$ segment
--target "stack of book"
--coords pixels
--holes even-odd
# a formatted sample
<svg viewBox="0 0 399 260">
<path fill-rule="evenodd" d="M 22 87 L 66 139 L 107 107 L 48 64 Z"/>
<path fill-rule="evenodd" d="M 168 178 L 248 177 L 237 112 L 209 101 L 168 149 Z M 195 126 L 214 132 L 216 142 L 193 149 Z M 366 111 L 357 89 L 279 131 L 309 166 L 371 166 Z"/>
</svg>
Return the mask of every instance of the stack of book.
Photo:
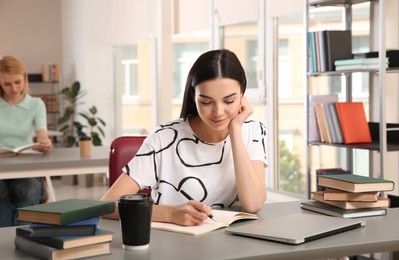
<svg viewBox="0 0 399 260">
<path fill-rule="evenodd" d="M 328 143 L 342 143 L 346 144 L 361 143 L 368 143 L 372 142 L 370 130 L 366 117 L 363 102 L 334 102 L 332 98 L 337 95 L 331 93 L 331 98 L 328 98 L 330 95 L 314 95 L 310 96 L 309 105 L 310 103 L 309 128 L 309 135 L 310 141 L 316 141 Z M 313 126 L 311 123 L 313 120 Z M 323 98 L 318 98 L 322 96 Z"/>
<path fill-rule="evenodd" d="M 325 187 L 325 190 L 312 192 L 312 201 L 302 202 L 302 208 L 333 216 L 338 216 L 346 218 L 350 218 L 381 215 L 386 215 L 386 210 L 390 205 L 390 200 L 381 196 L 379 192 L 386 191 L 392 191 L 394 188 L 394 182 L 392 181 L 379 178 L 375 178 L 345 173 L 346 174 L 327 174 L 317 176 L 318 180 L 318 185 Z"/>
<path fill-rule="evenodd" d="M 110 244 L 113 238 L 112 232 L 98 228 L 98 224 L 99 216 L 114 212 L 115 206 L 114 202 L 107 202 L 91 200 L 69 199 L 50 203 L 18 208 L 18 220 L 31 223 L 29 226 L 16 227 L 15 248 L 42 259 L 72 259 L 83 258 L 101 255 L 110 254 Z"/>
<path fill-rule="evenodd" d="M 335 62 L 334 62 L 336 70 L 337 71 L 354 70 L 369 69 L 378 69 L 379 67 L 379 58 L 357 58 L 355 59 L 336 60 Z M 389 68 L 389 58 L 386 58 L 385 68 Z"/>
</svg>

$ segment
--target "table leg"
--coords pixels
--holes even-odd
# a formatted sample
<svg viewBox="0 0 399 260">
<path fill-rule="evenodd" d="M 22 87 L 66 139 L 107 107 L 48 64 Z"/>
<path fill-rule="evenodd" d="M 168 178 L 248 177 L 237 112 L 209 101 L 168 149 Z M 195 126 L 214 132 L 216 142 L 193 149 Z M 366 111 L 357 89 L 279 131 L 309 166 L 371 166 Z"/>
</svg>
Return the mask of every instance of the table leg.
<svg viewBox="0 0 399 260">
<path fill-rule="evenodd" d="M 51 177 L 49 176 L 45 176 L 48 188 L 49 197 L 49 201 L 52 202 L 56 201 L 56 199 L 54 189 L 52 183 Z"/>
</svg>

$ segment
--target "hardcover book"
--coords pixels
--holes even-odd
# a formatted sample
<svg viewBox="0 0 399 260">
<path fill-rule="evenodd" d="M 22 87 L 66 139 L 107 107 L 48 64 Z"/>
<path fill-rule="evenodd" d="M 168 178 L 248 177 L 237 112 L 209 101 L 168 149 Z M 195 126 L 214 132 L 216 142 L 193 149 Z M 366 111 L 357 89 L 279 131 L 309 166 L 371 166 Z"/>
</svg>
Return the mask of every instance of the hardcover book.
<svg viewBox="0 0 399 260">
<path fill-rule="evenodd" d="M 59 201 L 20 208 L 18 208 L 18 220 L 28 222 L 49 224 L 64 225 L 103 215 L 109 214 L 114 212 L 115 206 L 114 202 L 92 200 L 74 199 L 68 199 Z"/>
<path fill-rule="evenodd" d="M 334 63 L 336 60 L 351 59 L 352 57 L 352 38 L 351 31 L 347 30 L 343 31 L 335 30 L 326 30 L 325 33 L 326 46 L 327 64 L 327 71 L 334 71 L 335 67 Z"/>
<path fill-rule="evenodd" d="M 38 243 L 22 237 L 16 236 L 14 241 L 15 247 L 18 250 L 24 251 L 26 253 L 41 259 L 78 259 L 85 258 L 102 255 L 110 254 L 110 242 L 96 243 L 83 246 L 66 249 L 59 249 Z"/>
<path fill-rule="evenodd" d="M 66 225 L 53 225 L 49 224 L 31 223 L 29 227 L 27 228 L 30 232 L 30 236 L 34 237 L 53 236 L 77 236 L 90 235 L 94 235 L 98 225 L 99 217 L 95 217 L 85 220 L 76 222 Z"/>
<path fill-rule="evenodd" d="M 337 102 L 336 106 L 340 122 L 345 144 L 360 143 L 368 143 L 372 142 L 370 131 L 366 118 L 364 109 L 363 102 Z"/>
<path fill-rule="evenodd" d="M 96 243 L 108 242 L 112 241 L 113 237 L 112 232 L 107 230 L 97 229 L 94 235 L 86 236 L 62 236 L 40 237 L 32 237 L 30 234 L 30 229 L 27 227 L 16 227 L 16 235 L 32 241 L 58 249 L 66 249 L 73 248 Z"/>
<path fill-rule="evenodd" d="M 323 168 L 321 169 L 317 169 L 316 172 L 316 185 L 317 191 L 322 191 L 327 189 L 325 187 L 318 184 L 318 176 L 321 175 L 338 174 L 351 174 L 351 172 L 349 171 L 347 171 L 342 168 Z"/>
<path fill-rule="evenodd" d="M 380 192 L 378 191 L 371 192 L 355 193 L 338 190 L 329 188 L 325 189 L 321 195 L 322 195 L 324 200 L 339 201 L 366 201 L 373 202 L 377 201 L 380 195 Z"/>
<path fill-rule="evenodd" d="M 388 211 L 384 208 L 380 208 L 362 209 L 347 210 L 339 208 L 319 202 L 315 201 L 307 201 L 301 203 L 301 208 L 303 209 L 312 211 L 331 216 L 347 218 L 355 218 L 364 217 L 379 216 L 386 215 Z"/>
<path fill-rule="evenodd" d="M 200 225 L 196 226 L 182 226 L 170 223 L 156 222 L 152 222 L 151 228 L 169 231 L 186 234 L 193 235 L 198 235 L 210 232 L 220 228 L 227 227 L 234 222 L 240 220 L 254 220 L 259 219 L 257 215 L 244 212 L 229 211 L 221 210 L 212 210 L 213 220 L 209 219 L 205 221 Z"/>
<path fill-rule="evenodd" d="M 312 199 L 319 202 L 334 206 L 339 208 L 346 209 L 353 209 L 374 208 L 388 208 L 390 205 L 390 200 L 387 198 L 380 197 L 375 201 L 341 201 L 325 200 L 324 197 L 324 192 L 312 192 Z"/>
<path fill-rule="evenodd" d="M 389 68 L 392 68 L 399 67 L 399 50 L 395 49 L 390 49 L 392 50 L 386 50 L 386 56 L 389 60 Z M 379 56 L 379 55 L 378 51 L 372 51 L 374 52 L 360 53 L 354 53 L 353 55 L 355 59 L 360 58 L 378 58 Z"/>
<path fill-rule="evenodd" d="M 392 191 L 394 188 L 394 182 L 389 180 L 382 179 L 351 174 L 336 174 L 332 175 L 318 175 L 318 184 L 322 186 L 345 191 L 352 192 L 361 192 L 384 191 Z"/>
</svg>

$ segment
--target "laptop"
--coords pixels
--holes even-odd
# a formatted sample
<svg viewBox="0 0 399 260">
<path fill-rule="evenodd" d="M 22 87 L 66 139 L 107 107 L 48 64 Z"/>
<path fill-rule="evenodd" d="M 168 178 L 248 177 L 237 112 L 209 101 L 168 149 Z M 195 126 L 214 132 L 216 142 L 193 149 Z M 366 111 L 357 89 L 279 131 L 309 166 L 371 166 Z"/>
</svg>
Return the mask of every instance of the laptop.
<svg viewBox="0 0 399 260">
<path fill-rule="evenodd" d="M 296 245 L 324 237 L 361 227 L 366 225 L 366 221 L 359 219 L 348 219 L 316 214 L 296 213 L 291 214 L 269 219 L 263 219 L 254 221 L 240 225 L 234 225 L 225 229 L 225 232 L 230 234 L 256 238 Z"/>
</svg>

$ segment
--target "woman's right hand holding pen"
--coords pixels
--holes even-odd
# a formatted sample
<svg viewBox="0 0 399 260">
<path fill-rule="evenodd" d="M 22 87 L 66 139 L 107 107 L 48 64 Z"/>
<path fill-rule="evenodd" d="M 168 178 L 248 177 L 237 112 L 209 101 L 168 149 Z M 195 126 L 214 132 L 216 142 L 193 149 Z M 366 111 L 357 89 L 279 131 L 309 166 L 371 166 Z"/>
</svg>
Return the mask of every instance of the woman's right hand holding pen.
<svg viewBox="0 0 399 260">
<path fill-rule="evenodd" d="M 207 205 L 198 201 L 193 200 L 189 200 L 184 204 L 176 206 L 172 209 L 171 214 L 171 218 L 170 222 L 180 225 L 185 226 L 193 226 L 202 224 L 206 220 L 208 219 L 211 214 L 211 208 Z"/>
</svg>

